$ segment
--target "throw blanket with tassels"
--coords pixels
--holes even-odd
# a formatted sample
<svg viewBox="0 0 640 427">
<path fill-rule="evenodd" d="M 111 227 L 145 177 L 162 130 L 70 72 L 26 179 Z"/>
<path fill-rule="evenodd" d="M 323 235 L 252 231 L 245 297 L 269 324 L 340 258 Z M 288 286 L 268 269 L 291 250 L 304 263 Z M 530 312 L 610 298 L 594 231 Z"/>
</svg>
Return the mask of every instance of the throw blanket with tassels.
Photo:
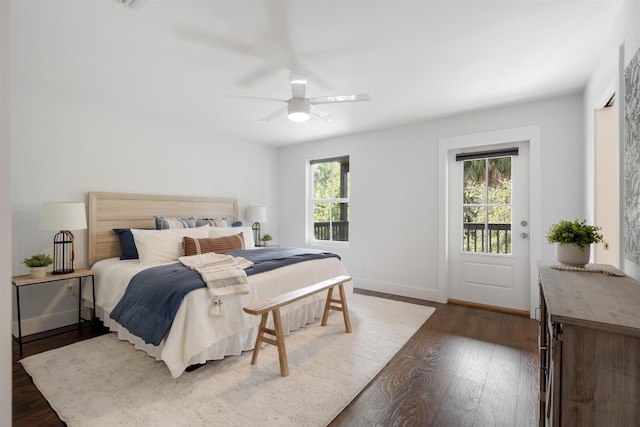
<svg viewBox="0 0 640 427">
<path fill-rule="evenodd" d="M 245 294 L 250 292 L 250 288 L 248 284 L 246 272 L 244 270 L 253 266 L 253 262 L 240 257 L 234 257 L 227 255 L 212 253 L 181 257 L 178 259 L 180 263 L 189 268 L 198 272 L 206 284 L 212 299 L 212 303 L 209 310 L 210 315 L 218 316 L 225 315 L 227 312 L 222 296 L 237 294 Z"/>
</svg>

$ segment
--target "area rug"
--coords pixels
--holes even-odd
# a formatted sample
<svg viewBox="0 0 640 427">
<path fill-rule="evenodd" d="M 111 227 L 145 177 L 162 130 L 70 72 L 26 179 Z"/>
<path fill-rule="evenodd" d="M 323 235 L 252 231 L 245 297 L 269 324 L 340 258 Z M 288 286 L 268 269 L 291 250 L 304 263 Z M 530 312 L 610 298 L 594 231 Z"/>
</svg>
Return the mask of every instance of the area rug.
<svg viewBox="0 0 640 427">
<path fill-rule="evenodd" d="M 286 337 L 290 376 L 281 378 L 276 347 L 267 346 L 262 349 L 256 365 L 250 365 L 251 352 L 208 363 L 195 371 L 184 373 L 174 380 L 165 365 L 137 350 L 127 342 L 121 341 L 112 333 L 25 358 L 21 362 L 39 389 L 63 421 L 70 426 L 281 426 L 327 426 L 368 383 L 433 313 L 434 308 L 357 294 L 349 295 L 348 302 L 353 332 L 346 335 L 341 312 L 332 312 L 327 326 L 321 327 L 318 322 L 301 329 Z"/>
</svg>

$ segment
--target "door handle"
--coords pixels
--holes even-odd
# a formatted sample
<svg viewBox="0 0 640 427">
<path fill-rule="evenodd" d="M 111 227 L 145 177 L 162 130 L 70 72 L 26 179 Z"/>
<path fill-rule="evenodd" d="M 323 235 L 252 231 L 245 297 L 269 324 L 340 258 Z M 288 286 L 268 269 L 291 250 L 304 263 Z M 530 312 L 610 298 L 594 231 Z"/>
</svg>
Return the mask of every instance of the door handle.
<svg viewBox="0 0 640 427">
<path fill-rule="evenodd" d="M 520 237 L 524 239 L 528 238 L 528 233 L 524 232 L 523 232 L 521 234 L 520 232 Z"/>
</svg>

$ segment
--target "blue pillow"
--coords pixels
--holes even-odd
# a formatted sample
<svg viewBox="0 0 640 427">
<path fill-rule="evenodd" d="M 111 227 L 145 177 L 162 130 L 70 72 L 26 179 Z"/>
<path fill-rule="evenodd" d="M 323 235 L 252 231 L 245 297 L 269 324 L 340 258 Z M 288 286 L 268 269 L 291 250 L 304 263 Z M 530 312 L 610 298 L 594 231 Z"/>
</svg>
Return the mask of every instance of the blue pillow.
<svg viewBox="0 0 640 427">
<path fill-rule="evenodd" d="M 241 227 L 243 225 L 242 221 L 238 221 L 232 224 L 230 225 L 233 227 Z"/>
<path fill-rule="evenodd" d="M 139 257 L 137 249 L 135 245 L 135 241 L 132 233 L 129 228 L 122 229 L 116 228 L 112 230 L 118 235 L 120 242 L 121 252 L 122 254 L 120 258 L 121 260 L 134 259 L 138 259 Z"/>
</svg>

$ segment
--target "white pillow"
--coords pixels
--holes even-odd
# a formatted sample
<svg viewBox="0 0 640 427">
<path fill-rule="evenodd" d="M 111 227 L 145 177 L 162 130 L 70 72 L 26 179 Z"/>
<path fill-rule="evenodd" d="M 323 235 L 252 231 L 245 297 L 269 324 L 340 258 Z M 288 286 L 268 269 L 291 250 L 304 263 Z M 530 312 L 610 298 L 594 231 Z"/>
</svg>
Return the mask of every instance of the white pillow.
<svg viewBox="0 0 640 427">
<path fill-rule="evenodd" d="M 234 235 L 238 234 L 242 231 L 244 238 L 244 245 L 245 249 L 254 249 L 255 245 L 253 235 L 253 231 L 251 227 L 210 227 L 208 237 L 212 238 L 225 237 Z"/>
<path fill-rule="evenodd" d="M 182 237 L 203 238 L 209 237 L 209 225 L 200 227 L 179 229 L 151 230 L 131 229 L 139 256 L 139 261 L 140 265 L 151 265 L 174 261 L 177 261 L 178 257 L 184 256 L 184 249 L 182 243 Z"/>
</svg>

